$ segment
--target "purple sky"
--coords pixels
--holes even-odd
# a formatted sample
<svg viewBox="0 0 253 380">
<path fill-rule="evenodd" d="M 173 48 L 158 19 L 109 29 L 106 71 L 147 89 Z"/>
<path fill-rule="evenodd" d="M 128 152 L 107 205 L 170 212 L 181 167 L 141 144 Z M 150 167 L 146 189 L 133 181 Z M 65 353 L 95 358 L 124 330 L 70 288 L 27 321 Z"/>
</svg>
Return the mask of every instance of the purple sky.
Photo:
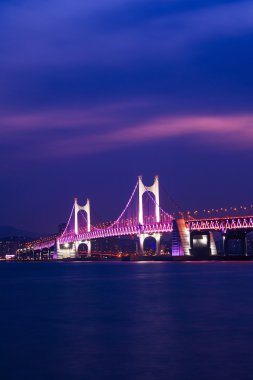
<svg viewBox="0 0 253 380">
<path fill-rule="evenodd" d="M 182 0 L 102 0 L 98 1 L 68 0 L 35 1 L 0 0 L 0 151 L 1 167 L 0 206 L 0 225 L 14 225 L 20 228 L 37 231 L 54 231 L 58 223 L 67 220 L 75 194 L 82 200 L 89 196 L 97 219 L 109 219 L 117 217 L 127 200 L 140 173 L 149 186 L 154 175 L 159 173 L 162 186 L 186 209 L 212 208 L 252 203 L 253 185 L 252 177 L 253 115 L 253 1 Z"/>
</svg>

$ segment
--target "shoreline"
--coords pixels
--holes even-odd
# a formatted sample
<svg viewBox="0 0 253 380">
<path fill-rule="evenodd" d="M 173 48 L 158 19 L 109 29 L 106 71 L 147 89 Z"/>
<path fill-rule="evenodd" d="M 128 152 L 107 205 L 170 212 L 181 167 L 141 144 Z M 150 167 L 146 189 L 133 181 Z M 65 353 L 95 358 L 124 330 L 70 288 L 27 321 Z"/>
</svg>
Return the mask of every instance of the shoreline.
<svg viewBox="0 0 253 380">
<path fill-rule="evenodd" d="M 51 263 L 62 262 L 205 262 L 209 261 L 212 262 L 219 261 L 217 262 L 238 261 L 253 261 L 253 255 L 248 256 L 242 255 L 235 256 L 229 255 L 227 256 L 213 256 L 205 257 L 183 256 L 140 256 L 118 257 L 103 257 L 99 256 L 89 257 L 74 258 L 62 259 L 44 259 L 40 260 L 26 259 L 22 260 L 18 259 L 4 260 L 0 260 L 0 262 L 6 263 L 17 262 L 24 262 L 28 263 L 37 262 Z"/>
</svg>

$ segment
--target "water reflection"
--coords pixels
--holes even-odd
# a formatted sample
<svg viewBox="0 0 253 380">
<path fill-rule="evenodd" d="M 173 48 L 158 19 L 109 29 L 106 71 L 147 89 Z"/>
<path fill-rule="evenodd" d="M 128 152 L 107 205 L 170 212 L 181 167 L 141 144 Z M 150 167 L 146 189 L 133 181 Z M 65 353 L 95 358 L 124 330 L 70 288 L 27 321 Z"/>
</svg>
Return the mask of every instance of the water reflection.
<svg viewBox="0 0 253 380">
<path fill-rule="evenodd" d="M 223 379 L 232 378 L 251 379 L 252 367 L 249 357 L 253 332 L 252 326 L 253 308 L 252 303 L 253 291 L 251 285 L 253 274 L 253 263 L 148 263 L 143 264 L 131 263 L 17 263 L 0 265 L 1 303 L 0 321 L 2 328 L 0 350 L 2 379 L 13 379 L 41 380 L 50 379 L 96 379 L 101 380 L 152 379 Z"/>
</svg>

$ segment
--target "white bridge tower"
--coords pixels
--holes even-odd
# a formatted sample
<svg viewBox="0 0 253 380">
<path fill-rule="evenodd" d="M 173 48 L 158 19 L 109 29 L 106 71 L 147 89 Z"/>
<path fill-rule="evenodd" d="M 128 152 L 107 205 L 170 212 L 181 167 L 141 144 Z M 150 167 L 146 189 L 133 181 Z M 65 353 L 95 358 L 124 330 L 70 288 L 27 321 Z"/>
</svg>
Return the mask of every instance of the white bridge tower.
<svg viewBox="0 0 253 380">
<path fill-rule="evenodd" d="M 160 177 L 156 176 L 155 177 L 153 185 L 148 187 L 143 184 L 142 176 L 138 176 L 139 190 L 139 207 L 138 220 L 140 225 L 144 225 L 143 204 L 143 196 L 145 192 L 149 192 L 153 194 L 155 198 L 155 222 L 159 223 L 160 222 L 159 189 L 159 178 Z M 156 240 L 156 254 L 160 254 L 160 244 L 161 234 L 159 233 L 154 233 L 152 234 L 141 234 L 139 235 L 140 247 L 140 253 L 143 254 L 144 252 L 144 243 L 145 239 L 151 236 L 152 237 Z"/>
<path fill-rule="evenodd" d="M 74 227 L 75 235 L 78 235 L 79 233 L 78 215 L 79 211 L 83 211 L 86 212 L 87 218 L 87 232 L 89 232 L 91 231 L 91 227 L 90 208 L 90 201 L 88 197 L 86 203 L 84 206 L 80 206 L 78 203 L 78 201 L 77 197 L 75 197 L 74 202 Z M 92 255 L 91 254 L 91 242 L 90 240 L 86 240 L 84 241 L 78 241 L 75 243 L 75 247 L 76 253 L 78 252 L 78 248 L 80 244 L 86 244 L 88 248 L 88 256 Z"/>
<path fill-rule="evenodd" d="M 88 256 L 92 255 L 91 254 L 91 241 L 89 240 L 80 240 L 75 241 L 72 243 L 68 243 L 68 242 L 61 244 L 59 240 L 60 239 L 57 239 L 56 244 L 56 250 L 53 257 L 62 259 L 67 258 L 74 258 L 76 257 L 78 252 L 78 248 L 80 244 L 84 244 L 87 246 L 88 250 Z M 81 232 L 79 228 L 78 215 L 79 211 L 85 211 L 87 216 L 86 221 L 87 219 L 87 232 L 91 232 L 90 206 L 90 201 L 88 198 L 85 205 L 81 207 L 78 203 L 78 199 L 74 197 L 74 205 L 73 209 L 74 217 L 74 232 L 77 237 Z"/>
</svg>

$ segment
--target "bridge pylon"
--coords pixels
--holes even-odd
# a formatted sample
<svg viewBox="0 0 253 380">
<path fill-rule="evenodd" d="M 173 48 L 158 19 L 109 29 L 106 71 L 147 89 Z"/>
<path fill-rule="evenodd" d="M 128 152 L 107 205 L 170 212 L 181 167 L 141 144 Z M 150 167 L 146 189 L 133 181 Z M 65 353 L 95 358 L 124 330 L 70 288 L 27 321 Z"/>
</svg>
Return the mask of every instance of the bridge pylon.
<svg viewBox="0 0 253 380">
<path fill-rule="evenodd" d="M 90 201 L 88 197 L 86 203 L 84 206 L 80 206 L 78 203 L 78 199 L 76 196 L 74 199 L 74 207 L 75 227 L 74 225 L 75 234 L 78 235 L 79 233 L 78 216 L 78 212 L 81 211 L 85 211 L 87 215 L 87 232 L 90 232 L 91 228 L 90 208 Z"/>
<path fill-rule="evenodd" d="M 78 256 L 78 248 L 80 244 L 85 244 L 88 249 L 88 256 L 92 255 L 91 254 L 91 240 L 80 240 L 74 239 L 73 242 L 60 244 L 59 240 L 57 240 L 56 251 L 53 257 L 64 258 L 73 258 Z M 74 226 L 74 235 L 77 236 L 82 232 L 79 225 L 78 212 L 82 211 L 86 212 L 87 232 L 91 232 L 91 228 L 90 205 L 90 201 L 88 197 L 85 205 L 79 205 L 77 196 L 74 199 Z"/>
<path fill-rule="evenodd" d="M 139 176 L 138 178 L 139 198 L 139 202 L 138 207 L 139 205 L 138 214 L 138 219 L 139 225 L 143 226 L 144 224 L 143 200 L 143 197 L 144 193 L 149 192 L 153 194 L 155 198 L 155 222 L 159 223 L 160 221 L 160 212 L 159 185 L 159 177 L 155 176 L 154 180 L 153 185 L 149 186 L 145 186 L 143 183 L 142 176 Z M 149 237 L 153 237 L 156 241 L 156 254 L 160 254 L 160 244 L 161 234 L 159 233 L 147 234 L 143 234 L 143 233 L 139 235 L 140 249 L 140 253 L 144 255 L 144 243 L 145 239 Z"/>
<path fill-rule="evenodd" d="M 74 227 L 75 235 L 79 235 L 78 212 L 82 211 L 86 212 L 87 218 L 87 232 L 90 232 L 91 230 L 91 226 L 90 207 L 90 201 L 87 197 L 86 204 L 82 206 L 78 204 L 78 199 L 76 196 L 74 199 Z M 80 244 L 86 244 L 88 249 L 88 256 L 92 255 L 91 254 L 91 242 L 90 240 L 87 240 L 83 241 L 76 241 L 75 245 L 76 257 L 78 253 L 78 248 Z"/>
</svg>

